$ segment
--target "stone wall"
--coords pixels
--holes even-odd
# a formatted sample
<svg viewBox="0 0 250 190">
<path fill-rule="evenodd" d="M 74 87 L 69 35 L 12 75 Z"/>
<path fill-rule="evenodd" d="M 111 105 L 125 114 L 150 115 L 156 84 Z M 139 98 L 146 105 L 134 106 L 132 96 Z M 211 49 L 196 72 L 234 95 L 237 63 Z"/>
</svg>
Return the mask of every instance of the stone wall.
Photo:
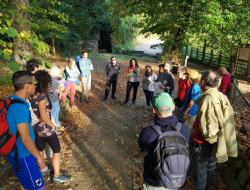
<svg viewBox="0 0 250 190">
<path fill-rule="evenodd" d="M 84 49 L 89 52 L 98 53 L 98 42 L 100 38 L 100 34 L 98 32 L 97 34 L 93 34 L 90 38 L 86 39 L 83 44 Z"/>
</svg>

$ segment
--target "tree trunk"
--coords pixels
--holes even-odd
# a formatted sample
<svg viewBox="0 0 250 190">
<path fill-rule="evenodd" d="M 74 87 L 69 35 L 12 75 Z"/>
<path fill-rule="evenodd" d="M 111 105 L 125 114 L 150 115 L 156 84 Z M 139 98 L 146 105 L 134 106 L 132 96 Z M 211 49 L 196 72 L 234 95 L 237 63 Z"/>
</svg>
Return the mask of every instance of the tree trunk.
<svg viewBox="0 0 250 190">
<path fill-rule="evenodd" d="M 56 56 L 55 41 L 55 38 L 53 34 L 52 39 L 52 44 L 53 56 Z"/>
<path fill-rule="evenodd" d="M 26 22 L 29 22 L 29 13 L 20 8 L 23 6 L 28 7 L 29 7 L 29 0 L 11 0 L 10 2 L 11 8 L 12 10 L 16 10 L 18 13 L 19 14 L 14 16 L 14 21 L 13 26 L 19 33 L 25 31 L 30 31 L 30 25 Z M 31 43 L 27 41 L 21 41 L 17 38 L 14 38 L 13 41 L 14 55 L 15 63 L 19 65 L 21 70 L 26 68 L 26 64 L 28 59 L 26 57 L 27 55 L 32 57 L 33 55 Z M 16 21 L 18 18 L 18 22 Z"/>
<path fill-rule="evenodd" d="M 180 27 L 179 27 L 175 37 L 172 50 L 172 54 L 171 61 L 177 63 L 177 65 L 180 61 L 180 55 L 182 44 L 184 40 L 184 38 L 183 38 L 186 32 L 187 28 L 187 24 L 189 20 L 191 14 L 193 2 L 193 0 L 186 0 L 187 5 L 179 8 L 182 9 L 182 13 L 185 18 L 185 21 L 182 23 L 180 23 Z"/>
<path fill-rule="evenodd" d="M 204 43 L 202 56 L 202 60 L 201 61 L 203 65 L 205 61 L 206 48 L 207 42 L 205 38 Z"/>
</svg>

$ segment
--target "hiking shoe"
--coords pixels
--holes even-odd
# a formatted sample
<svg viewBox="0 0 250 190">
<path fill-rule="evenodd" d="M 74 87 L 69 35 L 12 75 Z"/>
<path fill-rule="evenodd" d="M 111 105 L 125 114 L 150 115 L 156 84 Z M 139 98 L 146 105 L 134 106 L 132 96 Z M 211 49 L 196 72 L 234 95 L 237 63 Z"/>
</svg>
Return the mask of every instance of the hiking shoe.
<svg viewBox="0 0 250 190">
<path fill-rule="evenodd" d="M 42 177 L 44 177 L 49 174 L 51 173 L 51 169 L 48 169 L 45 171 L 40 170 L 42 174 Z"/>
<path fill-rule="evenodd" d="M 59 122 L 59 125 L 56 125 L 56 128 L 64 128 L 64 126 L 62 126 Z"/>
<path fill-rule="evenodd" d="M 56 133 L 57 135 L 61 135 L 63 133 L 61 132 L 56 129 Z"/>
<path fill-rule="evenodd" d="M 136 103 L 134 102 L 131 103 L 134 105 L 136 105 Z"/>
<path fill-rule="evenodd" d="M 103 102 L 107 101 L 107 98 L 103 98 L 102 102 L 103 100 Z"/>
<path fill-rule="evenodd" d="M 85 99 L 85 102 L 88 103 L 89 103 L 89 100 Z"/>
<path fill-rule="evenodd" d="M 114 96 L 110 97 L 115 100 L 116 100 L 116 97 Z"/>
<path fill-rule="evenodd" d="M 63 183 L 71 180 L 71 177 L 62 176 L 60 173 L 57 179 L 57 177 L 53 177 L 53 182 L 54 184 Z"/>
<path fill-rule="evenodd" d="M 124 102 L 123 105 L 128 105 L 128 102 Z"/>
</svg>

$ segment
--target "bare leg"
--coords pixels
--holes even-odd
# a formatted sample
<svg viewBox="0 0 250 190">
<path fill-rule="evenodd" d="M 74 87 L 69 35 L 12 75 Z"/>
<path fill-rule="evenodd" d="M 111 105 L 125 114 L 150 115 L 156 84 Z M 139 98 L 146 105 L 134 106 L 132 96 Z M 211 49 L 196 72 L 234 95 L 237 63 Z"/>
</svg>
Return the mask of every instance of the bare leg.
<svg viewBox="0 0 250 190">
<path fill-rule="evenodd" d="M 60 153 L 54 153 L 53 152 L 52 163 L 54 170 L 54 177 L 58 177 L 60 173 Z"/>
</svg>

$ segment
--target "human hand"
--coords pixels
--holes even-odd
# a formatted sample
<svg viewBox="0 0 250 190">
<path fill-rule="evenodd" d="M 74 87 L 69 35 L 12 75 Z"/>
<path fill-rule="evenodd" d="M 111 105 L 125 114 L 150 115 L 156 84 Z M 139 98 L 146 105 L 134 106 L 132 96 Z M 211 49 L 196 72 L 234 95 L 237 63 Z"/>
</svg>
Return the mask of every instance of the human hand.
<svg viewBox="0 0 250 190">
<path fill-rule="evenodd" d="M 151 80 L 152 76 L 150 76 L 149 75 L 148 80 Z"/>
<path fill-rule="evenodd" d="M 164 90 L 164 86 L 160 85 L 159 84 L 159 88 L 163 90 Z"/>
<path fill-rule="evenodd" d="M 187 115 L 187 111 L 188 113 L 187 109 L 185 112 L 184 110 L 184 115 Z"/>
<path fill-rule="evenodd" d="M 45 171 L 48 169 L 45 163 L 43 158 L 41 157 L 37 159 L 37 161 L 40 167 L 40 170 Z"/>
<path fill-rule="evenodd" d="M 64 92 L 65 87 L 63 86 L 59 86 L 58 90 L 62 92 L 63 90 Z"/>
<path fill-rule="evenodd" d="M 52 130 L 50 131 L 55 131 L 56 127 L 54 124 L 50 127 L 52 127 Z"/>
</svg>

